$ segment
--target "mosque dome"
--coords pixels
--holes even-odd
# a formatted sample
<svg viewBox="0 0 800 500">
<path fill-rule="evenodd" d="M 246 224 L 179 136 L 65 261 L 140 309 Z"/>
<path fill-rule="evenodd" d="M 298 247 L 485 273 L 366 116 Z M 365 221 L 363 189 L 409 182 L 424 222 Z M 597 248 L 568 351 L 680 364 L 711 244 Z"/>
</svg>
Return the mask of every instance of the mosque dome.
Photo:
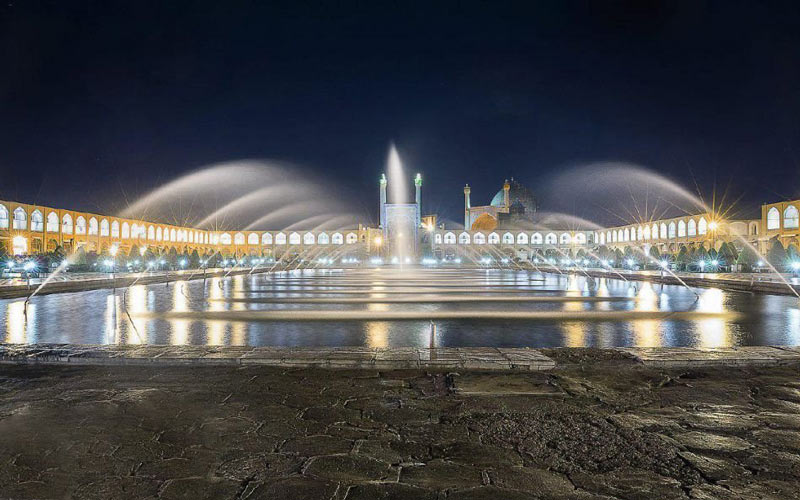
<svg viewBox="0 0 800 500">
<path fill-rule="evenodd" d="M 509 202 L 510 206 L 520 206 L 524 207 L 525 218 L 532 218 L 536 210 L 536 201 L 530 190 L 523 185 L 512 178 L 508 183 L 510 187 L 509 192 Z M 491 205 L 497 207 L 505 207 L 504 190 L 502 189 L 492 198 Z"/>
</svg>

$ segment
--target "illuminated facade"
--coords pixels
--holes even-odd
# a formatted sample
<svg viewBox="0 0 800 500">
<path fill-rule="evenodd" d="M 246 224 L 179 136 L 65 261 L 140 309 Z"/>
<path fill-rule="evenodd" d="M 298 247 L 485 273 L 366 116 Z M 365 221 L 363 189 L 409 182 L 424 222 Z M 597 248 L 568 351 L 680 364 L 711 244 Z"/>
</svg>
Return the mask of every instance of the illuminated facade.
<svg viewBox="0 0 800 500">
<path fill-rule="evenodd" d="M 107 255 L 112 247 L 126 254 L 133 250 L 147 248 L 156 253 L 166 253 L 173 249 L 178 253 L 190 253 L 196 250 L 200 256 L 216 253 L 233 256 L 254 255 L 268 255 L 279 256 L 287 252 L 319 249 L 319 252 L 341 248 L 343 252 L 366 248 L 368 232 L 364 226 L 348 230 L 328 231 L 210 231 L 187 227 L 103 215 L 0 200 L 0 246 L 7 254 L 20 255 L 48 253 L 60 248 L 68 254 L 81 249 Z"/>
<path fill-rule="evenodd" d="M 703 244 L 706 249 L 719 249 L 723 243 L 745 239 L 748 243 L 757 244 L 760 232 L 760 220 L 722 220 L 709 213 L 698 214 L 613 227 L 597 231 L 597 244 L 620 250 L 632 245 L 651 247 L 655 245 L 661 253 L 677 253 L 682 245 L 698 245 Z"/>
<path fill-rule="evenodd" d="M 622 250 L 632 245 L 648 250 L 654 246 L 662 253 L 677 253 L 681 246 L 703 246 L 707 249 L 719 249 L 723 242 L 750 243 L 764 255 L 773 240 L 800 248 L 800 200 L 763 204 L 761 219 L 745 220 L 725 220 L 706 213 L 598 229 L 552 228 L 539 227 L 527 216 L 535 211 L 533 199 L 528 192 L 507 181 L 490 206 L 470 207 L 469 187 L 465 188 L 465 219 L 469 229 L 449 229 L 437 225 L 436 215 L 422 217 L 420 211 L 421 177 L 416 177 L 416 203 L 409 204 L 420 239 L 434 256 L 441 258 L 512 257 L 529 260 L 546 255 L 574 255 L 581 249 L 591 250 L 602 246 Z M 106 255 L 113 248 L 122 253 L 148 249 L 157 254 L 174 251 L 181 254 L 197 251 L 200 256 L 218 253 L 225 256 L 281 256 L 288 253 L 359 255 L 375 255 L 388 253 L 387 240 L 391 239 L 384 182 L 381 186 L 381 227 L 359 226 L 353 229 L 333 231 L 208 231 L 194 228 L 0 200 L 0 248 L 10 255 L 23 255 L 49 253 L 61 248 L 67 255 L 78 250 Z"/>
<path fill-rule="evenodd" d="M 800 200 L 793 200 L 762 205 L 761 222 L 761 231 L 762 237 L 760 241 L 762 248 L 766 248 L 768 242 L 773 239 L 777 239 L 785 248 L 793 244 L 796 248 L 800 248 Z"/>
</svg>

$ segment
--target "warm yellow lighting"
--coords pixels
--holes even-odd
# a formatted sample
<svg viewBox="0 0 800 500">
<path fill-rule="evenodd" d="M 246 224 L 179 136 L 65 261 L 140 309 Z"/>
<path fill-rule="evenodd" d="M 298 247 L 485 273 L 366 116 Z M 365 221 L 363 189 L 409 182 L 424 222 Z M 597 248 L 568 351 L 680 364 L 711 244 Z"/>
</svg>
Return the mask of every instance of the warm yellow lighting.
<svg viewBox="0 0 800 500">
<path fill-rule="evenodd" d="M 709 223 L 709 229 L 713 231 L 717 229 L 718 225 L 717 222 L 713 221 Z"/>
<path fill-rule="evenodd" d="M 375 237 L 373 241 L 376 246 L 380 246 L 382 243 L 382 239 L 379 235 L 378 237 Z"/>
<path fill-rule="evenodd" d="M 27 239 L 22 236 L 16 236 L 12 238 L 13 255 L 23 255 L 27 253 Z"/>
</svg>

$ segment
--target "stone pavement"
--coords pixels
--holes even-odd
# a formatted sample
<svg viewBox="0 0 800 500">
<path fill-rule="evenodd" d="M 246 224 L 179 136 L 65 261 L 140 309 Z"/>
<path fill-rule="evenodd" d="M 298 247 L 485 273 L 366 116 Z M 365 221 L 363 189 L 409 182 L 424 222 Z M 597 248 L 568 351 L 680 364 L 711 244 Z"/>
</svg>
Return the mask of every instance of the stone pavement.
<svg viewBox="0 0 800 500">
<path fill-rule="evenodd" d="M 386 348 L 351 347 L 330 348 L 318 347 L 285 347 L 207 346 L 38 344 L 34 345 L 0 344 L 0 364 L 9 364 L 134 365 L 254 365 L 305 368 L 398 370 L 403 369 L 452 369 L 494 371 L 532 371 L 553 369 L 557 364 L 540 350 L 525 348 L 447 348 L 443 347 L 427 348 L 400 347 Z M 782 346 L 744 346 L 727 348 L 613 348 L 608 351 L 617 351 L 645 365 L 656 367 L 747 366 L 777 365 L 800 362 L 800 347 Z"/>
<path fill-rule="evenodd" d="M 387 370 L 326 370 L 250 364 L 152 363 L 131 365 L 0 364 L 0 498 L 160 499 L 460 499 L 792 499 L 800 493 L 800 370 L 797 363 L 756 366 L 661 368 L 640 363 L 623 350 L 549 349 L 540 352 L 557 363 L 551 371 Z"/>
<path fill-rule="evenodd" d="M 364 347 L 323 348 L 313 347 L 284 348 L 280 347 L 224 347 L 151 345 L 147 346 L 48 344 L 30 345 L 0 344 L 0 363 L 26 364 L 30 363 L 86 365 L 179 365 L 196 364 L 209 366 L 218 365 L 257 365 L 302 368 L 363 369 L 454 369 L 477 370 L 548 370 L 556 366 L 553 361 L 536 350 L 524 348 L 509 349 L 503 348 L 420 348 L 402 347 L 381 349 Z"/>
</svg>

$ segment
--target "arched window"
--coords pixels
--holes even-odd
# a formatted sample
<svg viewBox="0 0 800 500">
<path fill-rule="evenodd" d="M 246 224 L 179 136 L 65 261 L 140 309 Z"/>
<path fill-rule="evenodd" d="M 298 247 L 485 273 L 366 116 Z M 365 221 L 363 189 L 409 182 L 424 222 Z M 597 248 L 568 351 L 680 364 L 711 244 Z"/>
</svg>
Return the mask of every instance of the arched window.
<svg viewBox="0 0 800 500">
<path fill-rule="evenodd" d="M 676 226 L 675 222 L 671 222 L 668 227 L 668 235 L 670 239 L 674 239 L 676 236 Z"/>
<path fill-rule="evenodd" d="M 351 232 L 346 235 L 346 243 L 349 244 L 353 244 L 357 243 L 358 239 L 358 237 L 356 233 Z"/>
<path fill-rule="evenodd" d="M 121 237 L 124 239 L 129 239 L 130 237 L 130 227 L 128 223 L 127 222 L 123 222 L 121 228 Z"/>
<path fill-rule="evenodd" d="M 275 243 L 278 245 L 284 245 L 287 243 L 287 239 L 286 234 L 281 232 L 276 235 L 275 239 Z"/>
<path fill-rule="evenodd" d="M 667 239 L 668 232 L 666 223 L 661 223 L 660 226 L 660 239 Z"/>
<path fill-rule="evenodd" d="M 338 233 L 334 233 L 332 237 L 332 241 L 334 245 L 342 245 L 343 243 L 343 236 L 342 234 L 337 232 Z"/>
<path fill-rule="evenodd" d="M 440 233 L 436 233 L 434 236 L 434 240 L 435 244 L 442 244 L 442 234 Z"/>
<path fill-rule="evenodd" d="M 105 237 L 109 236 L 110 232 L 110 225 L 107 219 L 103 218 L 100 222 L 100 236 L 105 236 Z"/>
<path fill-rule="evenodd" d="M 503 234 L 502 241 L 503 244 L 513 244 L 514 242 L 514 237 L 512 233 L 508 232 L 507 232 Z"/>
<path fill-rule="evenodd" d="M 491 244 L 498 244 L 500 240 L 499 235 L 495 232 L 493 232 L 489 234 L 488 239 L 488 243 Z"/>
<path fill-rule="evenodd" d="M 138 224 L 134 223 L 133 223 L 130 228 L 130 237 L 134 239 L 138 237 L 139 233 L 139 228 Z M 124 226 L 123 228 L 123 233 L 124 231 Z"/>
<path fill-rule="evenodd" d="M 613 232 L 609 231 L 607 231 L 606 234 L 606 242 L 611 243 L 613 240 Z"/>
<path fill-rule="evenodd" d="M 630 237 L 630 233 L 628 228 L 625 228 L 623 232 L 623 237 L 622 241 L 629 241 Z"/>
<path fill-rule="evenodd" d="M 86 230 L 87 228 L 86 223 L 86 219 L 82 216 L 78 216 L 75 221 L 75 234 L 79 234 L 80 235 L 86 234 Z"/>
<path fill-rule="evenodd" d="M 523 232 L 521 232 L 517 234 L 517 236 L 516 240 L 517 244 L 528 244 L 529 240 L 528 234 Z"/>
<path fill-rule="evenodd" d="M 239 232 L 234 235 L 234 244 L 237 245 L 243 245 L 245 242 L 245 237 L 243 233 Z"/>
<path fill-rule="evenodd" d="M 658 239 L 659 237 L 658 227 L 657 224 L 654 223 L 651 228 L 651 231 L 652 239 Z"/>
<path fill-rule="evenodd" d="M 72 234 L 73 230 L 73 222 L 72 218 L 70 214 L 65 214 L 62 218 L 62 234 Z"/>
<path fill-rule="evenodd" d="M 636 241 L 637 237 L 636 236 L 636 228 L 632 228 L 634 227 L 630 228 L 630 237 L 631 241 Z"/>
<path fill-rule="evenodd" d="M 686 235 L 686 224 L 684 220 L 680 220 L 678 223 L 677 230 L 677 236 L 680 237 L 685 237 Z"/>
<path fill-rule="evenodd" d="M 317 239 L 317 243 L 320 245 L 327 245 L 330 243 L 328 234 L 323 232 L 324 233 L 320 233 Z"/>
<path fill-rule="evenodd" d="M 147 227 L 147 239 L 152 241 L 156 239 L 156 234 L 155 227 L 151 225 Z"/>
<path fill-rule="evenodd" d="M 111 236 L 114 238 L 119 238 L 120 235 L 120 231 L 119 222 L 115 220 L 116 221 L 112 221 L 111 228 Z"/>
<path fill-rule="evenodd" d="M 250 233 L 248 236 L 248 245 L 258 245 L 259 243 L 259 238 L 257 233 Z"/>
<path fill-rule="evenodd" d="M 159 226 L 156 230 L 156 240 L 158 241 L 162 241 L 163 237 L 162 228 L 160 227 Z"/>
<path fill-rule="evenodd" d="M 309 232 L 308 232 L 303 235 L 303 244 L 306 245 L 314 245 L 315 243 L 315 237 L 313 233 Z"/>
<path fill-rule="evenodd" d="M 532 234 L 531 239 L 531 244 L 537 245 L 541 245 L 543 240 L 542 234 L 537 232 Z"/>
<path fill-rule="evenodd" d="M 292 245 L 299 245 L 301 242 L 301 238 L 299 234 L 299 233 L 294 232 L 290 234 L 289 239 L 289 244 Z"/>
<path fill-rule="evenodd" d="M 784 212 L 784 217 L 783 224 L 785 229 L 797 229 L 799 225 L 800 219 L 797 208 L 792 205 L 788 205 Z"/>
<path fill-rule="evenodd" d="M 262 236 L 261 241 L 262 239 L 262 245 L 272 245 L 273 243 L 273 237 L 271 233 L 264 233 Z"/>
<path fill-rule="evenodd" d="M 228 233 L 222 233 L 219 237 L 219 243 L 223 245 L 231 245 L 232 241 L 232 236 Z"/>
<path fill-rule="evenodd" d="M 586 237 L 584 233 L 576 233 L 574 237 L 574 242 L 577 244 L 581 244 L 581 245 L 586 243 Z"/>
<path fill-rule="evenodd" d="M 769 209 L 767 216 L 767 230 L 776 230 L 780 228 L 780 214 L 776 206 Z"/>
<path fill-rule="evenodd" d="M 459 244 L 470 244 L 470 237 L 469 233 L 465 232 L 462 232 L 459 236 Z"/>
<path fill-rule="evenodd" d="M 22 207 L 17 207 L 13 213 L 13 229 L 22 230 L 27 229 L 27 215 L 25 211 Z"/>
<path fill-rule="evenodd" d="M 557 238 L 555 234 L 556 233 L 548 233 L 545 237 L 545 243 L 549 245 L 555 245 L 557 242 Z"/>
<path fill-rule="evenodd" d="M 0 204 L 0 229 L 7 229 L 9 224 L 9 215 L 8 210 L 4 205 Z"/>
<path fill-rule="evenodd" d="M 697 230 L 696 223 L 694 219 L 690 219 L 688 223 L 687 224 L 687 234 L 689 237 L 693 237 L 697 235 Z"/>
<path fill-rule="evenodd" d="M 42 213 L 37 208 L 31 215 L 31 230 L 41 232 L 44 230 L 44 219 Z"/>
<path fill-rule="evenodd" d="M 91 217 L 89 220 L 88 233 L 90 235 L 98 235 L 99 231 L 98 221 L 95 217 Z"/>
<path fill-rule="evenodd" d="M 698 223 L 698 235 L 703 235 L 707 233 L 707 223 L 705 218 L 701 217 Z"/>
<path fill-rule="evenodd" d="M 604 245 L 605 243 L 605 233 L 601 232 L 599 235 L 599 239 L 600 245 Z"/>
<path fill-rule="evenodd" d="M 645 226 L 643 230 L 643 234 L 644 240 L 649 240 L 651 237 L 651 230 L 649 226 Z"/>
<path fill-rule="evenodd" d="M 175 229 L 171 227 L 170 232 L 170 241 L 175 242 L 177 241 L 177 233 Z"/>
<path fill-rule="evenodd" d="M 622 242 L 625 241 L 624 237 L 624 233 L 621 229 L 617 231 L 617 240 L 618 242 Z"/>
<path fill-rule="evenodd" d="M 190 243 L 194 243 L 195 236 L 195 232 L 193 231 L 189 231 L 188 234 L 188 238 Z M 256 241 L 257 243 L 257 239 L 256 237 Z"/>
<path fill-rule="evenodd" d="M 643 233 L 644 231 L 642 226 L 639 226 L 637 229 L 637 240 L 641 241 L 643 238 Z"/>
<path fill-rule="evenodd" d="M 562 233 L 560 237 L 560 242 L 562 245 L 569 244 L 571 240 L 570 234 L 568 233 Z"/>
<path fill-rule="evenodd" d="M 451 245 L 456 243 L 456 238 L 455 234 L 451 232 L 447 232 L 444 236 L 444 244 L 451 244 Z"/>
<path fill-rule="evenodd" d="M 485 235 L 482 233 L 475 233 L 473 237 L 473 243 L 476 244 L 485 244 Z"/>
</svg>

